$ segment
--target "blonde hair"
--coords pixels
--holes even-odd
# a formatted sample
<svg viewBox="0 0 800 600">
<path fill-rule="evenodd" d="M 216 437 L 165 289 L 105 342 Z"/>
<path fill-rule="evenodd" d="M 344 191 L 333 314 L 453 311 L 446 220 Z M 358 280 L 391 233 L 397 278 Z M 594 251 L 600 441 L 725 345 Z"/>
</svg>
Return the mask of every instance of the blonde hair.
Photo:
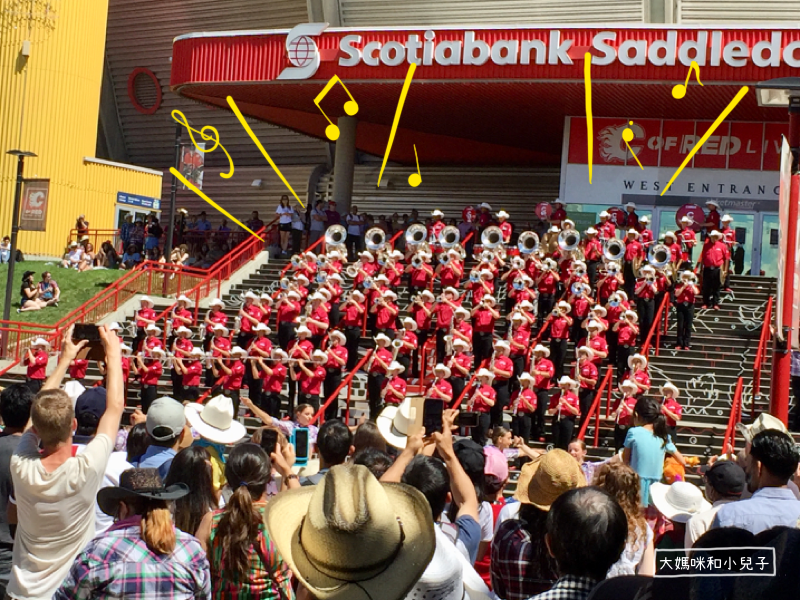
<svg viewBox="0 0 800 600">
<path fill-rule="evenodd" d="M 44 447 L 52 447 L 69 440 L 72 434 L 72 426 L 74 418 L 74 409 L 70 397 L 62 390 L 44 390 L 38 393 L 33 402 L 31 409 L 31 421 L 42 441 Z"/>
<path fill-rule="evenodd" d="M 141 515 L 141 537 L 151 551 L 157 554 L 164 555 L 170 554 L 174 551 L 176 544 L 176 534 L 169 507 L 166 501 L 150 499 L 141 499 L 136 501 L 128 503 L 133 512 Z"/>
<path fill-rule="evenodd" d="M 615 462 L 610 462 L 601 466 L 595 474 L 593 484 L 603 489 L 616 499 L 626 516 L 628 523 L 628 540 L 634 551 L 638 550 L 640 541 L 646 540 L 647 530 L 647 524 L 641 508 L 640 495 L 640 477 L 632 467 L 623 463 Z"/>
</svg>

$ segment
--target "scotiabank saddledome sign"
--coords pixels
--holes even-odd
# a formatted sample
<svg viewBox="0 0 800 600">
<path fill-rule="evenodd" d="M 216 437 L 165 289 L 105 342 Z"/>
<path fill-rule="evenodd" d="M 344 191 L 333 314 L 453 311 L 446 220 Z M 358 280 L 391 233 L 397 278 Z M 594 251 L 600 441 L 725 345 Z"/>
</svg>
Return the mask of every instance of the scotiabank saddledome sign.
<svg viewBox="0 0 800 600">
<path fill-rule="evenodd" d="M 414 80 L 481 79 L 525 80 L 556 79 L 582 79 L 585 52 L 591 53 L 595 80 L 683 80 L 692 60 L 701 66 L 703 81 L 750 81 L 790 75 L 800 66 L 800 29 L 758 29 L 714 27 L 696 28 L 610 28 L 562 27 L 557 29 L 533 27 L 519 28 L 460 28 L 359 30 L 327 27 L 324 23 L 299 25 L 291 30 L 191 34 L 176 38 L 173 49 L 172 85 L 200 82 L 326 79 L 335 74 L 353 79 L 403 79 L 409 63 L 414 62 L 420 66 Z M 218 61 L 200 61 L 200 49 L 218 55 L 222 50 L 220 43 L 224 44 L 224 56 Z M 241 58 L 232 65 L 229 56 Z"/>
</svg>

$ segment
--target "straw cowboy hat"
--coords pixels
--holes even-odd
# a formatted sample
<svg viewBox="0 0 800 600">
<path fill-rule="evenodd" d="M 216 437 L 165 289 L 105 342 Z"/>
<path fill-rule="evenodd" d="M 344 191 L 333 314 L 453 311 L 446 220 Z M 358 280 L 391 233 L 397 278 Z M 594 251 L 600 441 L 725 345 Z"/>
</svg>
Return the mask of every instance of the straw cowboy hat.
<svg viewBox="0 0 800 600">
<path fill-rule="evenodd" d="M 378 416 L 376 420 L 376 424 L 381 434 L 385 441 L 394 447 L 404 449 L 407 443 L 408 433 L 411 427 L 417 420 L 416 410 L 412 405 L 410 397 L 406 397 L 399 405 L 390 405 L 385 407 Z"/>
<path fill-rule="evenodd" d="M 226 396 L 218 395 L 208 401 L 205 405 L 197 403 L 188 404 L 185 408 L 185 415 L 191 426 L 205 439 L 218 444 L 232 444 L 242 439 L 247 434 L 244 425 L 234 419 L 232 400 Z"/>
<path fill-rule="evenodd" d="M 476 376 L 479 378 L 486 378 L 493 379 L 494 377 L 494 373 L 485 368 L 481 368 L 478 372 Z"/>
<path fill-rule="evenodd" d="M 527 490 L 527 503 L 531 504 L 544 511 L 548 511 L 553 502 L 564 493 L 572 489 L 586 486 L 586 479 L 577 461 L 565 451 L 560 449 L 555 449 L 546 453 L 537 461 L 538 465 L 532 475 Z"/>
<path fill-rule="evenodd" d="M 673 393 L 673 398 L 679 397 L 680 390 L 672 382 L 668 382 L 660 388 L 661 393 L 664 394 L 666 390 L 671 390 Z"/>
<path fill-rule="evenodd" d="M 573 389 L 577 389 L 579 385 L 577 381 L 574 380 L 567 376 L 562 376 L 558 382 L 558 386 L 569 385 Z"/>
<path fill-rule="evenodd" d="M 346 337 L 344 333 L 339 330 L 332 330 L 329 335 L 331 339 L 335 338 L 339 340 L 341 344 L 342 343 L 346 342 Z"/>
<path fill-rule="evenodd" d="M 417 330 L 417 325 L 416 320 L 410 317 L 405 317 L 402 321 L 404 328 L 408 329 L 413 332 Z"/>
<path fill-rule="evenodd" d="M 572 311 L 572 307 L 568 302 L 564 301 L 560 301 L 556 304 L 557 308 L 564 310 L 568 315 Z"/>
<path fill-rule="evenodd" d="M 768 429 L 772 429 L 780 431 L 784 433 L 788 433 L 787 429 L 781 420 L 767 413 L 761 413 L 755 421 L 750 425 L 746 425 L 742 423 L 737 424 L 737 429 L 743 436 L 748 444 L 754 437 L 760 433 Z"/>
<path fill-rule="evenodd" d="M 428 501 L 418 490 L 404 484 L 380 483 L 363 465 L 339 466 L 332 467 L 317 486 L 307 486 L 287 491 L 273 498 L 267 506 L 265 521 L 278 551 L 300 581 L 317 600 L 401 600 L 421 577 L 433 557 L 436 544 L 436 535 Z"/>
<path fill-rule="evenodd" d="M 651 484 L 650 493 L 653 504 L 664 517 L 674 522 L 685 523 L 694 515 L 711 508 L 711 504 L 703 498 L 703 494 L 697 486 L 684 481 L 676 481 L 670 485 L 657 482 Z"/>
</svg>

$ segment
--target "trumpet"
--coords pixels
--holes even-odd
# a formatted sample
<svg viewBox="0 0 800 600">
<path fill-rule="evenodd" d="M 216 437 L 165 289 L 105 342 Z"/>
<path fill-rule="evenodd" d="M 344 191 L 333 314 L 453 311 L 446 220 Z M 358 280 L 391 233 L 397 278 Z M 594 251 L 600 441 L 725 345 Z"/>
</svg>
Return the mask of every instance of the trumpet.
<svg viewBox="0 0 800 600">
<path fill-rule="evenodd" d="M 648 253 L 648 262 L 656 268 L 661 269 L 668 265 L 671 261 L 671 251 L 665 244 L 658 244 L 651 247 Z"/>
<path fill-rule="evenodd" d="M 456 246 L 460 240 L 460 232 L 456 226 L 446 226 L 439 235 L 439 244 L 444 248 L 448 249 Z"/>
<path fill-rule="evenodd" d="M 439 262 L 444 266 L 448 266 L 451 261 L 451 257 L 446 253 L 441 253 L 438 258 Z"/>
<path fill-rule="evenodd" d="M 291 257 L 290 261 L 291 265 L 294 269 L 297 269 L 301 267 L 304 261 L 300 255 L 295 254 Z"/>
<path fill-rule="evenodd" d="M 517 256 L 512 259 L 512 261 L 511 265 L 513 269 L 518 270 L 523 270 L 525 267 L 525 261 L 521 257 Z"/>
<path fill-rule="evenodd" d="M 347 231 L 345 227 L 339 224 L 335 224 L 327 228 L 325 235 L 325 242 L 326 246 L 338 246 L 344 244 L 347 236 Z"/>
<path fill-rule="evenodd" d="M 317 284 L 324 284 L 327 282 L 328 276 L 327 272 L 323 271 L 321 271 L 316 274 L 315 280 Z"/>
<path fill-rule="evenodd" d="M 329 262 L 329 260 L 327 256 L 323 254 L 320 254 L 316 261 L 317 267 L 322 268 L 324 268 L 328 266 Z"/>
<path fill-rule="evenodd" d="M 625 246 L 622 241 L 614 238 L 607 241 L 605 244 L 603 251 L 604 258 L 608 261 L 618 261 L 623 258 L 625 251 Z"/>
<path fill-rule="evenodd" d="M 405 235 L 406 243 L 410 245 L 422 244 L 427 238 L 427 228 L 421 224 L 414 224 L 408 228 Z"/>
<path fill-rule="evenodd" d="M 521 254 L 531 254 L 538 251 L 540 244 L 539 236 L 534 231 L 527 231 L 520 234 L 518 241 L 518 248 Z"/>
<path fill-rule="evenodd" d="M 558 247 L 563 251 L 572 251 L 579 247 L 581 237 L 577 230 L 569 229 L 561 232 L 558 236 Z"/>
<path fill-rule="evenodd" d="M 494 249 L 500 246 L 504 243 L 502 230 L 496 226 L 489 226 L 481 233 L 481 243 L 485 248 Z"/>
</svg>

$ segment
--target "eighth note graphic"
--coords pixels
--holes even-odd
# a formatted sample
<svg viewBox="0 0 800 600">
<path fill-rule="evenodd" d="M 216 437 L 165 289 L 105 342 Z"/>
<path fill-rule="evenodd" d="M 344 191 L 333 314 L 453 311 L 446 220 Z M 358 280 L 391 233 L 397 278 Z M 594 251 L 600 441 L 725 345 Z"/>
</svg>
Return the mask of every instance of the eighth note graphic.
<svg viewBox="0 0 800 600">
<path fill-rule="evenodd" d="M 321 92 L 317 96 L 314 101 L 320 111 L 329 123 L 325 131 L 327 137 L 333 141 L 337 140 L 340 134 L 339 128 L 332 121 L 322 109 L 320 105 L 321 100 L 325 97 L 334 85 L 338 82 L 342 87 L 350 98 L 350 100 L 345 102 L 344 109 L 347 115 L 352 116 L 358 113 L 358 105 L 354 98 L 345 85 L 337 75 L 334 75 L 328 82 Z"/>
<path fill-rule="evenodd" d="M 698 63 L 695 61 L 691 61 L 685 84 L 676 84 L 672 90 L 672 94 L 675 99 L 683 99 L 686 95 L 689 81 L 693 70 L 695 70 L 697 82 L 701 87 L 703 85 L 700 79 L 700 69 Z"/>
<path fill-rule="evenodd" d="M 630 145 L 630 143 L 634 138 L 634 132 L 630 127 L 626 127 L 622 132 L 622 138 L 626 145 L 629 151 L 636 161 L 639 166 L 643 171 L 643 167 L 641 163 L 633 150 Z M 629 125 L 633 125 L 633 121 L 629 121 Z"/>
<path fill-rule="evenodd" d="M 416 187 L 420 185 L 422 180 L 418 157 L 416 147 L 414 144 L 413 149 L 414 147 L 415 156 L 417 167 L 417 173 L 412 173 L 408 178 L 409 186 Z"/>
</svg>

